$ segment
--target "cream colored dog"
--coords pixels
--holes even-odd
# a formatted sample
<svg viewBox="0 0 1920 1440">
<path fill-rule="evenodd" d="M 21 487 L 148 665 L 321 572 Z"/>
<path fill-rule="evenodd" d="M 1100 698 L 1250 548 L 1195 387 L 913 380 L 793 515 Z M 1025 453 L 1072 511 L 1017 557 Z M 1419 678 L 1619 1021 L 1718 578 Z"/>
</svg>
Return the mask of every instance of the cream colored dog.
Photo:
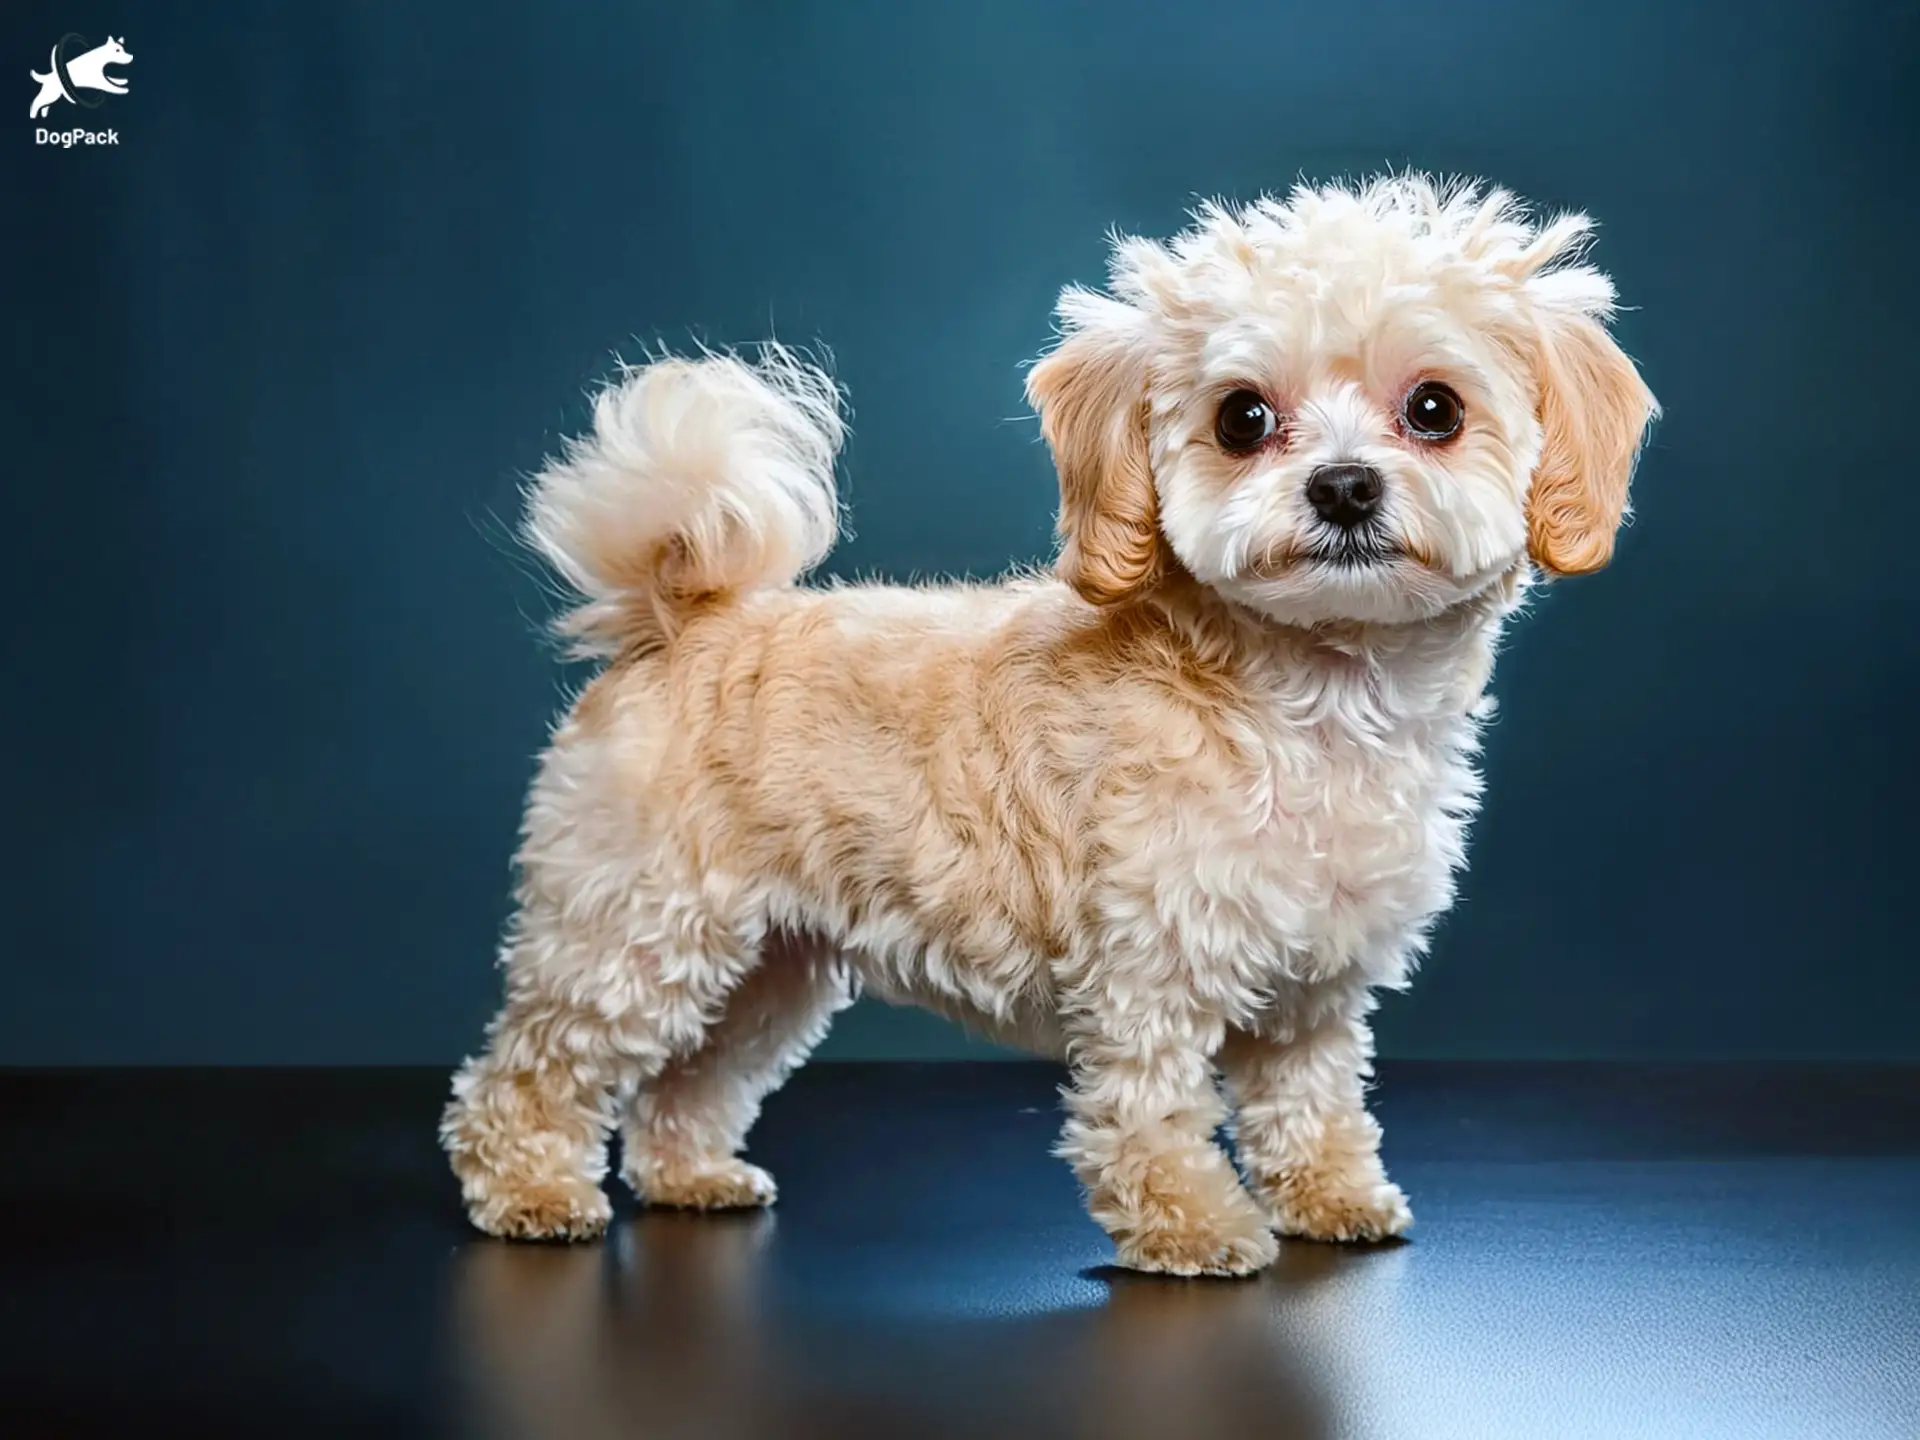
<svg viewBox="0 0 1920 1440">
<path fill-rule="evenodd" d="M 1173 1273 L 1248 1274 L 1274 1259 L 1277 1233 L 1345 1241 L 1398 1235 L 1412 1217 L 1378 1159 L 1379 1129 L 1364 1107 L 1373 991 L 1402 986 L 1453 889 L 1480 783 L 1472 765 L 1496 639 L 1533 575 L 1589 572 L 1608 562 L 1653 398 L 1605 329 L 1614 288 L 1579 259 L 1585 217 L 1534 224 L 1509 196 L 1401 177 L 1208 208 L 1174 242 L 1118 241 L 1108 296 L 1072 287 L 1059 304 L 1064 337 L 1027 383 L 1061 476 L 1056 574 L 991 585 L 795 587 L 835 539 L 839 396 L 829 380 L 785 352 L 663 361 L 630 371 L 598 398 L 594 428 L 533 484 L 526 533 L 584 600 L 564 626 L 606 664 L 553 736 L 526 808 L 517 915 L 504 945 L 507 996 L 485 1053 L 459 1071 L 442 1133 L 475 1225 L 498 1236 L 590 1238 L 607 1224 L 607 1130 L 622 1124 L 625 1179 L 650 1204 L 717 1208 L 768 1204 L 774 1181 L 738 1155 L 759 1108 L 858 990 L 922 1005 L 1069 1064 L 1063 1155 L 1126 1266 Z M 1230 1104 L 1242 1178 L 1214 1138 Z"/>
</svg>

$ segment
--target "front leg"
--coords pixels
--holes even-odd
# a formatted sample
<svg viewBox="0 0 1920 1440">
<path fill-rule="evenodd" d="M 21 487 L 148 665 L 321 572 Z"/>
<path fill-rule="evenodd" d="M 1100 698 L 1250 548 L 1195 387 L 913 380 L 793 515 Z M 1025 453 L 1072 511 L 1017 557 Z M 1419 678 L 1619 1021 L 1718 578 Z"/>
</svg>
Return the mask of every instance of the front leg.
<svg viewBox="0 0 1920 1440">
<path fill-rule="evenodd" d="M 1214 1080 L 1212 1061 L 1225 1033 L 1222 1022 L 1203 1016 L 1186 1000 L 1088 985 L 1065 1012 L 1072 1084 L 1065 1098 L 1069 1115 L 1057 1153 L 1072 1165 L 1086 1192 L 1090 1214 L 1114 1239 L 1120 1264 L 1138 1270 L 1183 1275 L 1248 1275 L 1270 1264 L 1278 1252 L 1264 1213 L 1241 1184 L 1228 1158 L 1212 1138 L 1225 1114 Z"/>
<path fill-rule="evenodd" d="M 1218 1059 L 1236 1107 L 1235 1147 L 1254 1190 L 1270 1211 L 1274 1227 L 1284 1235 L 1331 1241 L 1376 1241 L 1401 1234 L 1413 1223 L 1403 1192 L 1388 1180 L 1379 1155 L 1380 1127 L 1365 1107 L 1365 1082 L 1371 1074 L 1372 1040 L 1365 1016 L 1370 1007 L 1363 991 L 1293 1028 L 1275 1022 L 1261 1034 L 1237 1029 L 1228 1034 Z"/>
</svg>

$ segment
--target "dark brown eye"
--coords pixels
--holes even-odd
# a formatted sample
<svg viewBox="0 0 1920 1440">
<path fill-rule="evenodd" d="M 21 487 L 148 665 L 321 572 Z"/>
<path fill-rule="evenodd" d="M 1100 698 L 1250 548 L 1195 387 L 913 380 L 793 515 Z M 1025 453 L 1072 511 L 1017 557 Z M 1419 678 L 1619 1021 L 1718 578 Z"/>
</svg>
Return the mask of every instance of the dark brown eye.
<svg viewBox="0 0 1920 1440">
<path fill-rule="evenodd" d="M 1255 392 L 1243 389 L 1229 393 L 1221 403 L 1216 420 L 1216 436 L 1222 448 L 1231 452 L 1246 452 L 1257 448 L 1277 432 L 1279 425 L 1278 417 L 1265 399 Z"/>
<path fill-rule="evenodd" d="M 1402 417 L 1409 432 L 1426 441 L 1442 441 L 1452 438 L 1460 429 L 1464 419 L 1464 404 L 1456 392 L 1440 382 L 1426 380 L 1413 388 L 1403 404 Z"/>
</svg>

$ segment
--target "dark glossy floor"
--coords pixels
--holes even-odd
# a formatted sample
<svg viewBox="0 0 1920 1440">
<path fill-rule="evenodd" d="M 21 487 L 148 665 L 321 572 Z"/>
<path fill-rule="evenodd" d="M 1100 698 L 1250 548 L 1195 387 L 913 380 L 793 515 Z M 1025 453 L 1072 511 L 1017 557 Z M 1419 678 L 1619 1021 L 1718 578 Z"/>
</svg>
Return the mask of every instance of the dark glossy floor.
<svg viewBox="0 0 1920 1440">
<path fill-rule="evenodd" d="M 838 1066 L 806 1070 L 769 1108 L 754 1151 L 784 1183 L 778 1212 L 750 1218 L 633 1216 L 597 1247 L 510 1246 L 469 1235 L 432 1140 L 443 1076 L 410 1071 L 0 1074 L 0 1434 L 633 1436 L 1360 1437 L 1830 1437 L 1920 1437 L 1920 1072 L 1387 1065 L 1378 1095 L 1391 1165 L 1420 1217 L 1411 1243 L 1367 1251 L 1291 1244 L 1277 1269 L 1255 1282 L 1154 1280 L 1116 1272 L 1049 1147 L 1055 1129 L 1053 1072 L 1037 1066 Z"/>
</svg>

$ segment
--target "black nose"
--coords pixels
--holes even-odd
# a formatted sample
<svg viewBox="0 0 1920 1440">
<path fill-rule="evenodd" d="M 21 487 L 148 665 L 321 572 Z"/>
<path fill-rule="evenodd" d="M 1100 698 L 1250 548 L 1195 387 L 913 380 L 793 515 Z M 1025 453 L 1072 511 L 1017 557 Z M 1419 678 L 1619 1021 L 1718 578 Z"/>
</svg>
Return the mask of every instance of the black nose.
<svg viewBox="0 0 1920 1440">
<path fill-rule="evenodd" d="M 1342 528 L 1350 528 L 1360 525 L 1375 514 L 1384 488 L 1382 477 L 1374 467 L 1357 464 L 1339 464 L 1319 467 L 1310 475 L 1306 490 L 1308 500 L 1321 518 Z"/>
</svg>

